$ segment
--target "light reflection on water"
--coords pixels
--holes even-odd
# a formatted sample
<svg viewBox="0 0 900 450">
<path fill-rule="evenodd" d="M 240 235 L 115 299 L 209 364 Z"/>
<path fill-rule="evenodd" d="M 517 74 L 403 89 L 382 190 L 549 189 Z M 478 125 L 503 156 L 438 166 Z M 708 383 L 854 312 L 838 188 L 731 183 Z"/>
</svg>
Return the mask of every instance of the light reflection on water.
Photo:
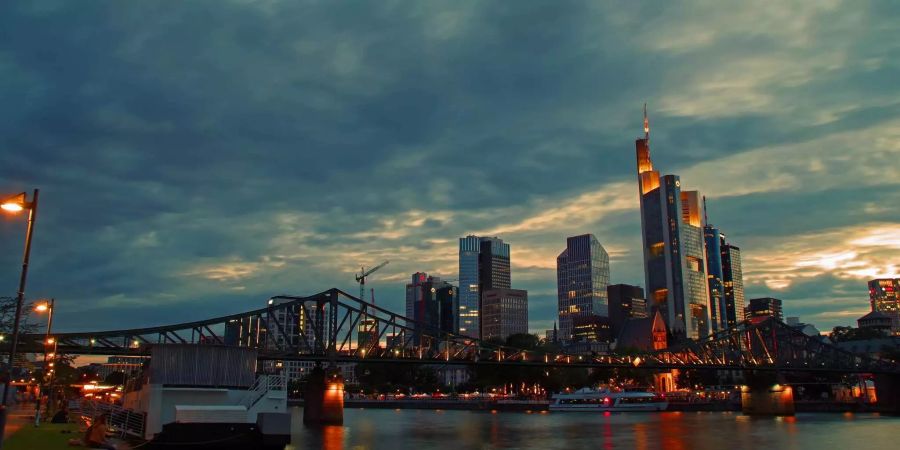
<svg viewBox="0 0 900 450">
<path fill-rule="evenodd" d="M 751 417 L 729 412 L 713 412 L 615 413 L 611 414 L 569 413 L 535 414 L 464 411 L 345 409 L 345 426 L 331 426 L 311 428 L 302 426 L 302 410 L 294 408 L 292 418 L 292 442 L 286 450 L 315 449 L 379 449 L 402 450 L 408 449 L 529 448 L 553 449 L 598 448 L 608 449 L 619 448 L 682 450 L 695 449 L 731 450 L 749 448 L 808 449 L 845 448 L 894 448 L 900 418 L 866 414 L 800 414 L 795 417 Z"/>
</svg>

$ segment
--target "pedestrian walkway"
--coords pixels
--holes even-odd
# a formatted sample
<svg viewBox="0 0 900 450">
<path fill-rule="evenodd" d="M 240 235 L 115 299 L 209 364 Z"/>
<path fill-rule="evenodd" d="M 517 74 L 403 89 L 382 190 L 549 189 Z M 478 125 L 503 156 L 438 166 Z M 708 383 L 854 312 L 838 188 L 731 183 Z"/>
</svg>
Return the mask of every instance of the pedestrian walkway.
<svg viewBox="0 0 900 450">
<path fill-rule="evenodd" d="M 6 426 L 4 432 L 4 437 L 9 437 L 27 424 L 33 423 L 35 413 L 33 404 L 17 404 L 9 406 L 9 412 L 7 418 Z"/>
</svg>

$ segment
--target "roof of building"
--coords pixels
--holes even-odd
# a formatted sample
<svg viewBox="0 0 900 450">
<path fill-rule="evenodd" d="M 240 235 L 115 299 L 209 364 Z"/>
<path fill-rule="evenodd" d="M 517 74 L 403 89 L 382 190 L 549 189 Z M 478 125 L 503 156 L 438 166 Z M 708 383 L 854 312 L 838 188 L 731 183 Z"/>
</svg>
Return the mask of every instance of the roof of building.
<svg viewBox="0 0 900 450">
<path fill-rule="evenodd" d="M 883 319 L 892 319 L 891 317 L 883 312 L 876 310 L 874 310 L 859 318 L 858 321 L 864 320 Z"/>
<path fill-rule="evenodd" d="M 653 335 L 654 331 L 660 332 L 666 332 L 666 327 L 664 321 L 657 310 L 653 316 L 645 318 L 630 318 L 624 324 L 616 342 L 616 348 L 635 348 L 649 350 L 653 350 Z"/>
</svg>

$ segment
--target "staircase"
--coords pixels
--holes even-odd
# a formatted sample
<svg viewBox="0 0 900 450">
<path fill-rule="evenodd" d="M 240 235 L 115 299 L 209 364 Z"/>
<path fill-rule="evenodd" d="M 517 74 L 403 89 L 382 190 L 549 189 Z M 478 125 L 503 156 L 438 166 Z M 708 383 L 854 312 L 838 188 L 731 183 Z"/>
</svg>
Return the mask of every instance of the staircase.
<svg viewBox="0 0 900 450">
<path fill-rule="evenodd" d="M 259 375 L 254 383 L 248 391 L 241 402 L 241 405 L 245 406 L 248 412 L 248 418 L 254 422 L 257 413 L 264 409 L 267 412 L 274 407 L 282 412 L 286 411 L 287 390 L 286 377 L 282 375 Z M 271 405 L 273 401 L 276 405 Z"/>
</svg>

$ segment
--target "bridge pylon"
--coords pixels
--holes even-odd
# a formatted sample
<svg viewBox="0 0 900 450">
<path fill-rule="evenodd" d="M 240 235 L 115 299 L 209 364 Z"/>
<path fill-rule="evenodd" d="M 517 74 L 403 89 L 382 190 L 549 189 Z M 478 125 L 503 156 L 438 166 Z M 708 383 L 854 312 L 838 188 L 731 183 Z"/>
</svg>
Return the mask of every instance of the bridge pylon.
<svg viewBox="0 0 900 450">
<path fill-rule="evenodd" d="M 742 412 L 747 415 L 790 416 L 795 415 L 795 408 L 792 387 L 784 384 L 784 379 L 776 372 L 746 371 L 744 375 L 745 383 L 741 388 L 741 402 Z"/>
<path fill-rule="evenodd" d="M 339 368 L 333 365 L 326 369 L 316 365 L 308 378 L 304 398 L 304 423 L 308 425 L 343 425 L 344 396 L 344 381 Z"/>
</svg>

